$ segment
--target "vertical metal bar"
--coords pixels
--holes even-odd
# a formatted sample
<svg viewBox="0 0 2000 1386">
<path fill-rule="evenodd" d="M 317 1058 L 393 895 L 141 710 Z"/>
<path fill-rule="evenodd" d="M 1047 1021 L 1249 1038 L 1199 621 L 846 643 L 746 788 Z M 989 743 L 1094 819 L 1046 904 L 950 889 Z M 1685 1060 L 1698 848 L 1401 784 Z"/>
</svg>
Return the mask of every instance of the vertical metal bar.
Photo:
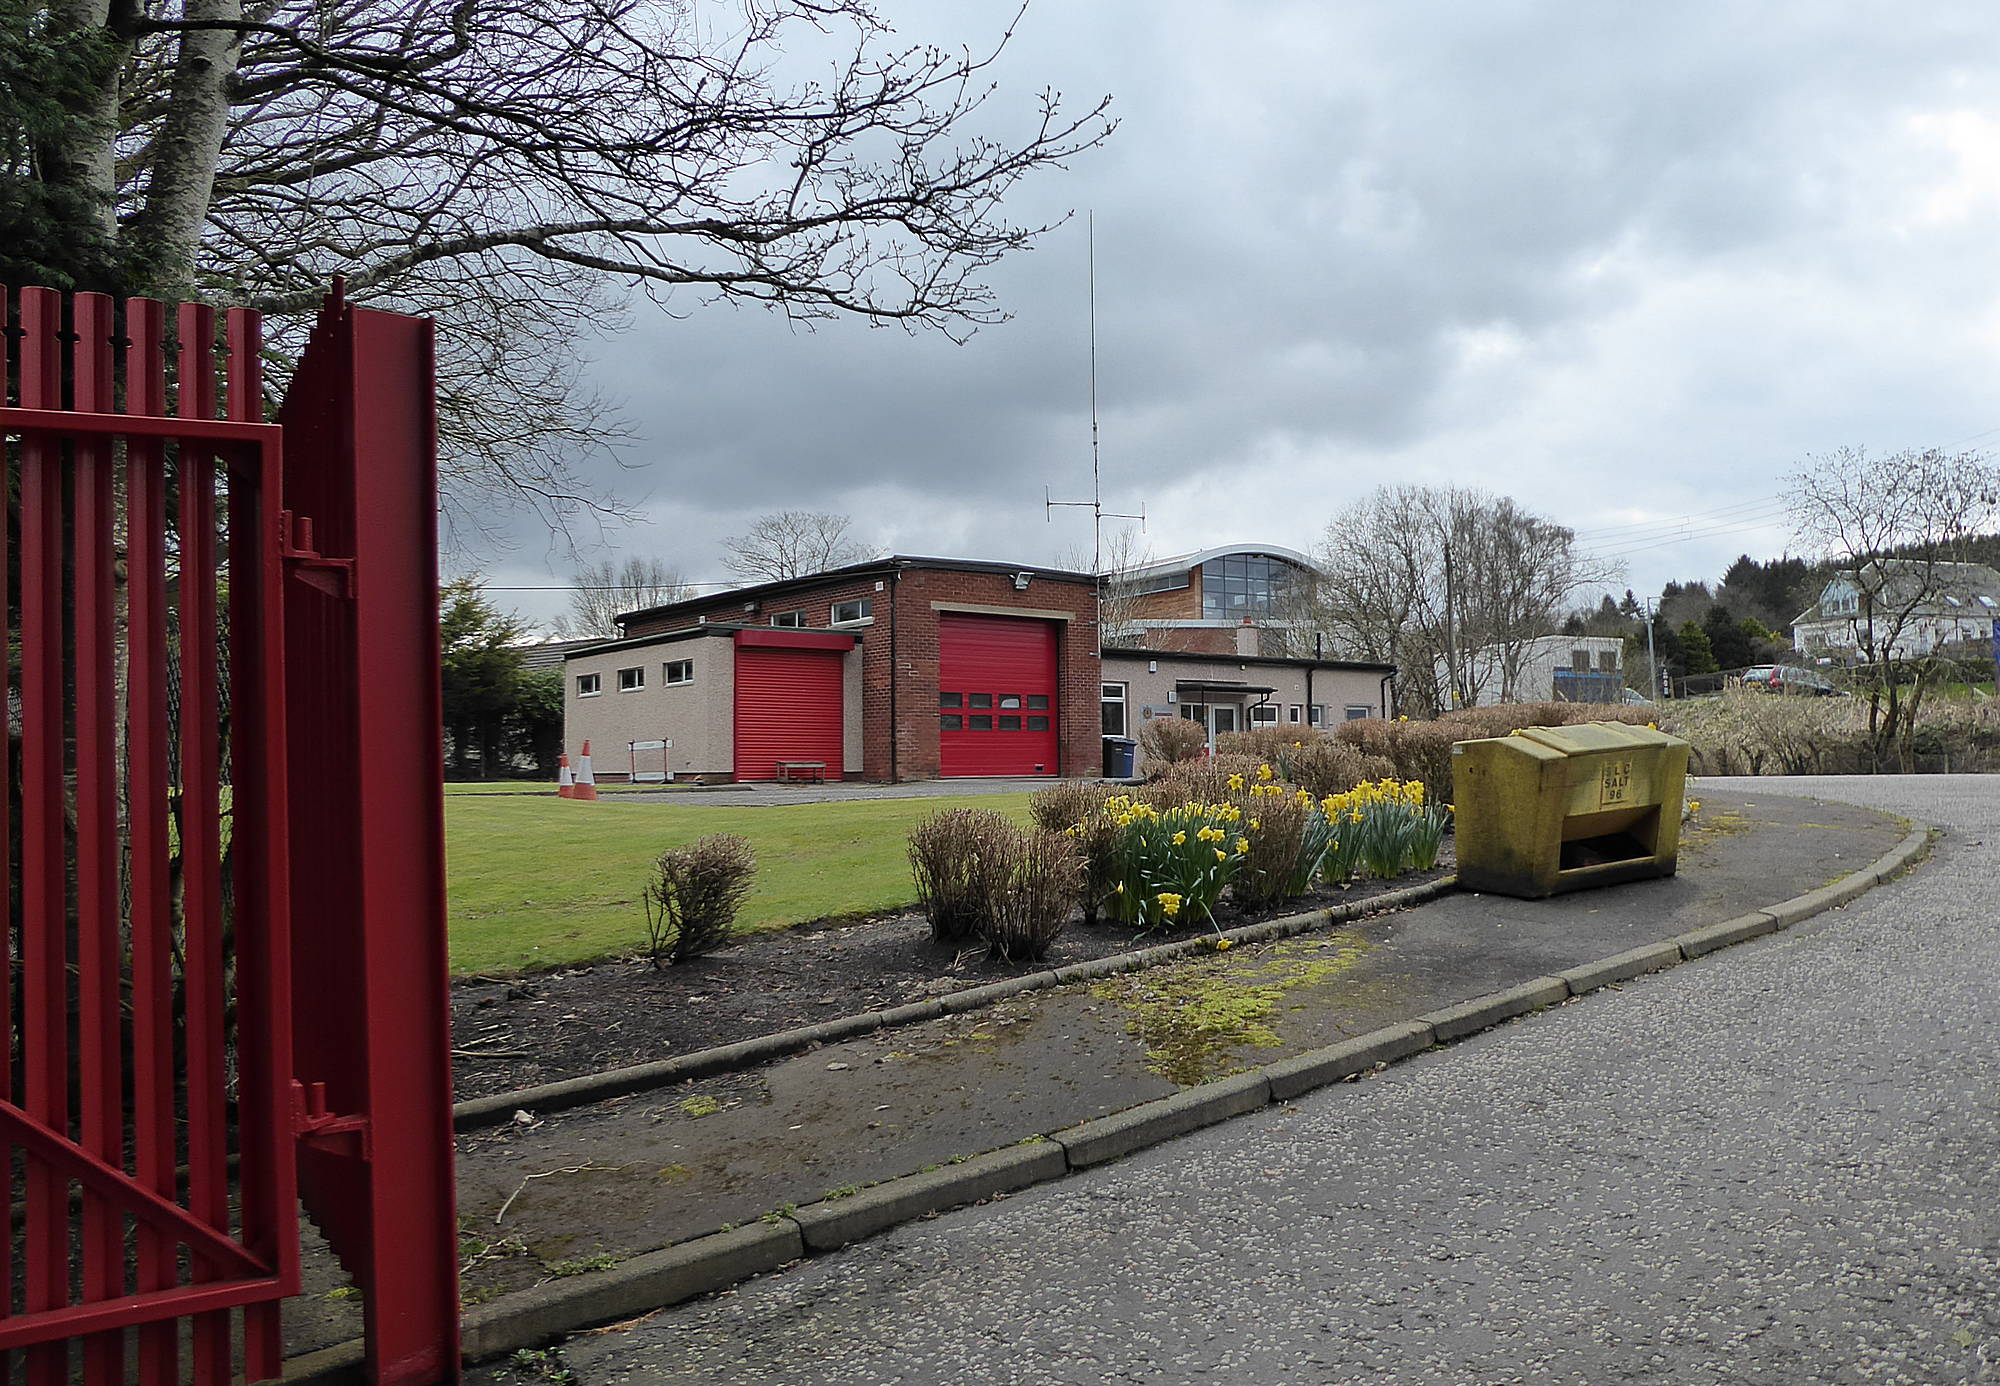
<svg viewBox="0 0 2000 1386">
<path fill-rule="evenodd" d="M 24 437 L 20 451 L 20 541 L 22 833 L 22 1094 L 29 1115 L 52 1130 L 68 1133 L 68 917 L 62 742 L 62 462 L 59 443 Z M 70 1288 L 70 1183 L 42 1161 L 28 1155 L 28 1222 L 23 1270 L 27 1312 L 64 1307 Z M 20 401 L 25 409 L 62 407 L 62 351 L 57 337 L 63 303 L 47 288 L 26 288 L 20 295 Z M 68 1365 L 62 1348 L 46 1346 L 28 1351 L 29 1386 L 59 1386 Z"/>
<path fill-rule="evenodd" d="M 0 743 L 0 758 L 4 758 L 8 791 L 0 794 L 0 883 L 4 883 L 7 914 L 0 918 L 0 1028 L 6 1035 L 0 1042 L 0 1100 L 13 1101 L 14 1032 L 12 983 L 15 949 L 13 925 L 14 899 L 11 842 L 11 804 L 16 770 L 12 757 L 12 734 Z M 9 543 L 15 490 L 11 473 L 0 453 L 0 651 L 12 648 L 15 632 L 10 598 Z M 8 289 L 0 284 L 0 403 L 6 403 L 9 373 Z M 13 1256 L 11 1226 L 8 1247 L 0 1252 L 0 1309 L 12 1311 Z M 0 1138 L 0 1170 L 6 1186 L 8 1209 L 16 1207 L 18 1197 L 11 1144 Z M 0 708 L 11 708 L 11 660 L 0 656 Z"/>
<path fill-rule="evenodd" d="M 109 439 L 80 439 L 72 445 L 76 825 L 78 1054 L 77 1059 L 80 1144 L 107 1164 L 123 1168 L 122 1077 L 120 1022 L 121 963 L 115 713 L 116 619 L 113 480 Z M 72 297 L 72 407 L 83 412 L 109 412 L 113 400 L 112 302 L 103 294 L 79 293 Z M 84 1302 L 114 1299 L 124 1291 L 123 1215 L 99 1194 L 83 1193 L 80 1286 Z M 117 1334 L 96 1334 L 82 1342 L 85 1386 L 120 1386 L 123 1376 L 122 1340 Z"/>
<path fill-rule="evenodd" d="M 67 927 L 64 756 L 62 577 L 64 558 L 60 444 L 30 436 L 21 444 L 22 766 L 22 936 L 23 1098 L 29 1117 L 58 1133 L 67 1133 L 68 1017 L 66 962 Z M 68 1181 L 31 1154 L 27 1160 L 24 1308 L 30 1312 L 60 1308 L 68 1300 Z M 51 290 L 29 288 L 21 291 L 20 394 L 23 408 L 56 408 L 61 404 L 60 300 Z M 60 1386 L 66 1375 L 66 1354 L 59 1344 L 30 1348 L 26 1362 L 28 1386 Z"/>
<path fill-rule="evenodd" d="M 128 765 L 130 859 L 134 1172 L 139 1182 L 170 1199 L 175 1198 L 176 1134 L 168 800 L 170 794 L 166 560 L 167 515 L 163 449 L 157 440 L 134 438 L 127 443 Z M 134 299 L 125 305 L 127 414 L 165 415 L 164 307 L 158 302 Z M 143 1325 L 138 1334 L 138 1379 L 143 1386 L 171 1386 L 178 1373 L 177 1333 L 172 1320 Z M 137 1289 L 141 1294 L 169 1289 L 177 1282 L 177 1256 L 173 1240 L 143 1221 L 137 1235 Z"/>
<path fill-rule="evenodd" d="M 290 1053 L 290 970 L 288 944 L 287 780 L 284 750 L 283 577 L 277 542 L 282 457 L 275 444 L 233 466 L 229 492 L 230 626 L 236 887 L 236 950 L 239 1035 L 258 1036 L 255 1046 L 238 1045 L 241 1236 L 246 1248 L 275 1269 L 292 1293 L 297 1287 L 296 1194 L 289 1115 Z M 261 417 L 260 334 L 255 316 L 233 311 L 228 316 L 228 417 L 243 423 Z M 275 1376 L 283 1369 L 278 1301 L 268 1301 L 244 1307 L 244 1355 L 248 1377 Z"/>
<path fill-rule="evenodd" d="M 221 910 L 217 654 L 215 466 L 211 449 L 185 443 L 180 450 L 181 826 L 183 881 L 185 1102 L 188 1137 L 188 1207 L 195 1216 L 219 1230 L 228 1228 L 224 1081 L 224 965 Z M 215 325 L 213 309 L 184 303 L 177 310 L 179 416 L 210 419 L 215 415 L 216 391 L 212 353 Z M 202 1383 L 225 1380 L 229 1371 L 229 1322 L 226 1310 L 198 1315 L 193 1320 L 194 1377 Z M 197 1255 L 192 1270 L 196 1283 L 219 1278 L 219 1268 Z"/>
</svg>

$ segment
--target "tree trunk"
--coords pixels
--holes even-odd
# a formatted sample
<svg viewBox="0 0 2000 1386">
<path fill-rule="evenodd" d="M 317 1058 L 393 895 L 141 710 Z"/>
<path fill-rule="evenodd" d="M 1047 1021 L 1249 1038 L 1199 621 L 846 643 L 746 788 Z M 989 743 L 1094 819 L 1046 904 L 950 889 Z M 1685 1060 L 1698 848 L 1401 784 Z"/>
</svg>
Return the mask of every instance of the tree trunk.
<svg viewBox="0 0 2000 1386">
<path fill-rule="evenodd" d="M 133 232 L 133 252 L 148 291 L 171 300 L 196 297 L 194 270 L 202 231 L 211 203 L 216 169 L 230 118 L 229 86 L 240 58 L 241 36 L 235 29 L 190 29 L 180 34 L 170 110 L 161 127 L 145 201 Z M 184 16 L 189 23 L 229 24 L 242 20 L 242 0 L 188 0 Z"/>
</svg>

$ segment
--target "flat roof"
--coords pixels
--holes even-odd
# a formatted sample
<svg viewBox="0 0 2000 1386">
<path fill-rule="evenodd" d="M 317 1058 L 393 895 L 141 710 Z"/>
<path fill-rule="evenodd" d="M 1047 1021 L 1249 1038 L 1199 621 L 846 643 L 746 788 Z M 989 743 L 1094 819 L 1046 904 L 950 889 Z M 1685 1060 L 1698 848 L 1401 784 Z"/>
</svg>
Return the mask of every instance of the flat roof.
<svg viewBox="0 0 2000 1386">
<path fill-rule="evenodd" d="M 1270 656 L 1162 650 L 1128 647 L 1107 647 L 1101 652 L 1104 660 L 1130 658 L 1149 661 L 1158 660 L 1185 662 L 1222 663 L 1349 670 L 1393 674 L 1397 666 L 1385 663 L 1279 656 Z"/>
<path fill-rule="evenodd" d="M 684 609 L 696 609 L 713 602 L 763 598 L 786 589 L 802 589 L 876 572 L 884 573 L 907 568 L 1011 574 L 1024 572 L 1036 577 L 1095 585 L 1097 580 L 1094 575 L 1038 565 L 991 560 L 888 554 L 850 565 L 796 577 L 757 583 L 617 615 L 619 624 Z"/>
</svg>

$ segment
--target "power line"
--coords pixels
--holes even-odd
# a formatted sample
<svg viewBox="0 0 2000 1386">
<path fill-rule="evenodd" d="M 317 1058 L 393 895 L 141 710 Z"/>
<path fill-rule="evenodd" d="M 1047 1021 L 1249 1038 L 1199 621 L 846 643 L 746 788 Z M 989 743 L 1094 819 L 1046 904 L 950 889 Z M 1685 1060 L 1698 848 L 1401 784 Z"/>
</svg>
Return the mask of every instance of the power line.
<svg viewBox="0 0 2000 1386">
<path fill-rule="evenodd" d="M 1713 522 L 1736 512 L 1783 504 L 1782 498 L 1772 496 L 1739 502 L 1712 510 L 1683 515 L 1573 531 L 1580 537 L 1612 535 L 1629 530 L 1661 530 L 1683 526 L 1689 522 L 1701 520 Z"/>
</svg>

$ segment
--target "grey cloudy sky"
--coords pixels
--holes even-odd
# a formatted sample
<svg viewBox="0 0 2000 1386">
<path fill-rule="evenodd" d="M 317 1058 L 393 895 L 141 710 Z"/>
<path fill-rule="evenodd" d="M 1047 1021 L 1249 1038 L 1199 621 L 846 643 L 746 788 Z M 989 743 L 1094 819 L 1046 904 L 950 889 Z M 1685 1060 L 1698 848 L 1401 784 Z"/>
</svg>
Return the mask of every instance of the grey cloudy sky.
<svg viewBox="0 0 2000 1386">
<path fill-rule="evenodd" d="M 660 556 L 694 579 L 722 578 L 719 540 L 761 511 L 786 507 L 843 511 L 882 549 L 1048 563 L 1089 546 L 1088 519 L 1073 509 L 1044 520 L 1044 485 L 1066 500 L 1089 495 L 1085 208 L 1096 214 L 1100 418 L 1106 505 L 1148 513 L 1142 546 L 1156 554 L 1244 540 L 1311 549 L 1339 510 L 1381 483 L 1463 484 L 1511 495 L 1623 561 L 1642 596 L 1670 578 L 1715 577 L 1738 552 L 1775 556 L 1789 541 L 1777 498 L 1784 475 L 1813 451 L 2000 443 L 2000 304 L 1994 259 L 2000 243 L 2000 18 L 1988 3 L 1600 3 L 1506 0 L 1450 4 L 1038 0 L 999 66 L 993 128 L 1022 115 L 1045 84 L 1080 106 L 1108 91 L 1122 126 L 1104 147 L 1021 188 L 1009 208 L 1018 220 L 1079 216 L 993 275 L 1011 320 L 964 345 L 846 321 L 803 331 L 764 311 L 698 307 L 676 318 L 639 304 L 633 327 L 598 351 L 592 383 L 622 401 L 636 437 L 609 483 L 646 516 L 584 557 Z M 1005 26 L 1013 5 L 986 0 L 881 0 L 904 37 L 982 46 Z M 513 550 L 470 555 L 499 587 L 560 583 L 573 561 L 541 533 L 518 530 Z M 561 593 L 504 592 L 500 600 L 535 618 L 562 610 Z"/>
</svg>

